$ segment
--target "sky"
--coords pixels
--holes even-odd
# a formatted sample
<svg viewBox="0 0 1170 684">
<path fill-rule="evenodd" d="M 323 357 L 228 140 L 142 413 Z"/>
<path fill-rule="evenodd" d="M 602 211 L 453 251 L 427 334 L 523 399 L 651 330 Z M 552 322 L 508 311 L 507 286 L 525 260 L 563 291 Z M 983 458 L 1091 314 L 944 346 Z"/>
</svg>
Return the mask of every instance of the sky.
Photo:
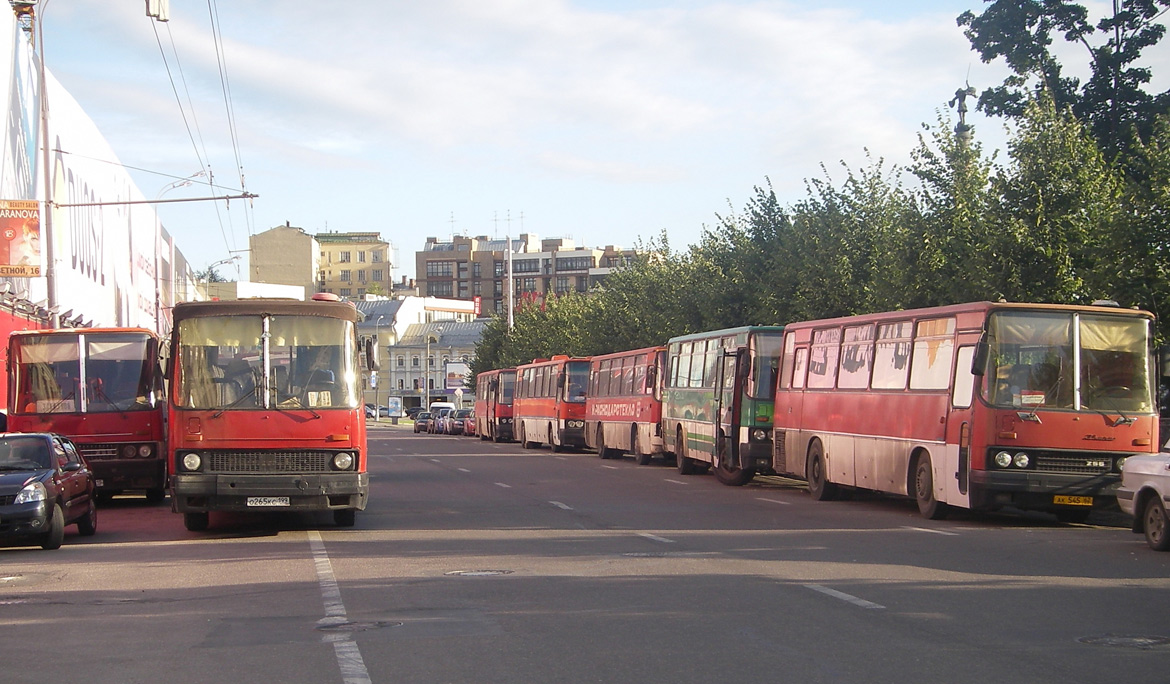
<svg viewBox="0 0 1170 684">
<path fill-rule="evenodd" d="M 414 255 L 429 237 L 535 235 L 572 238 L 577 245 L 634 247 L 666 235 L 674 250 L 698 242 L 704 229 L 743 209 L 757 186 L 771 185 L 784 205 L 805 198 L 805 180 L 865 167 L 878 159 L 905 166 L 925 124 L 957 122 L 948 102 L 967 83 L 979 90 L 1001 83 L 1007 72 L 1003 63 L 982 64 L 954 20 L 964 10 L 982 11 L 980 0 L 826 0 L 822 2 L 663 0 L 356 0 L 345 3 L 255 0 L 172 1 L 168 23 L 148 19 L 141 0 L 40 0 L 44 55 L 48 68 L 93 119 L 147 198 L 176 199 L 254 193 L 256 199 L 159 204 L 162 221 L 196 270 L 236 255 L 240 260 L 216 268 L 224 277 L 246 279 L 248 236 L 285 223 L 313 232 L 377 231 L 395 247 L 395 278 L 414 277 Z M 985 118 L 972 104 L 967 119 L 988 151 L 1002 147 L 1007 137 L 1002 120 Z M 1168 74 L 1170 55 L 1151 54 L 1155 74 Z M 181 179 L 203 172 L 188 186 Z"/>
</svg>

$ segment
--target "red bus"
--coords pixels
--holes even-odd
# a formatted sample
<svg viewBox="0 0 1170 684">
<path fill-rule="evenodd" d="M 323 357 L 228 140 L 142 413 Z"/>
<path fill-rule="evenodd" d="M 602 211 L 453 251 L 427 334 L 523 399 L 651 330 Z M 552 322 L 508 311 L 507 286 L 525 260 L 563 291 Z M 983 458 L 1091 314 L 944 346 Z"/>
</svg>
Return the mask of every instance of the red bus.
<svg viewBox="0 0 1170 684">
<path fill-rule="evenodd" d="M 633 455 L 640 465 L 647 465 L 655 455 L 664 455 L 661 423 L 662 411 L 662 379 L 665 366 L 666 347 L 651 347 L 591 357 L 590 382 L 585 405 L 585 438 L 587 446 L 596 450 L 602 459 L 617 458 L 624 452 Z"/>
<path fill-rule="evenodd" d="M 476 429 L 481 439 L 497 442 L 514 440 L 513 421 L 513 400 L 516 377 L 516 369 L 499 369 L 477 374 L 476 379 L 476 397 L 474 406 Z"/>
<path fill-rule="evenodd" d="M 568 447 L 584 447 L 584 413 L 589 372 L 589 358 L 573 358 L 563 355 L 558 355 L 549 360 L 539 360 L 517 367 L 517 379 L 514 403 L 514 422 L 517 438 L 524 448 L 535 448 L 542 443 L 548 443 L 556 453 Z"/>
<path fill-rule="evenodd" d="M 914 497 L 923 516 L 938 519 L 951 507 L 992 510 L 1008 506 L 1050 512 L 1065 521 L 1083 521 L 1092 510 L 1113 502 L 1123 461 L 1130 455 L 1157 451 L 1157 417 L 1153 392 L 1152 313 L 1106 306 L 1071 306 L 981 302 L 792 324 L 785 327 L 783 364 L 775 401 L 774 470 L 806 479 L 814 499 L 831 499 L 842 485 Z"/>
<path fill-rule="evenodd" d="M 175 306 L 169 367 L 169 400 L 172 509 L 183 514 L 187 529 L 197 531 L 207 529 L 210 511 L 332 511 L 337 526 L 353 526 L 356 512 L 365 508 L 368 496 L 366 423 L 361 395 L 356 323 L 360 315 L 352 304 L 315 295 L 313 301 L 257 299 L 181 303 Z"/>
<path fill-rule="evenodd" d="M 102 498 L 127 490 L 142 490 L 150 502 L 161 502 L 165 496 L 167 480 L 165 449 L 165 410 L 158 338 L 152 331 L 141 328 L 82 328 L 70 329 L 12 332 L 8 344 L 9 430 L 20 432 L 56 432 L 71 438 L 95 474 L 96 492 Z"/>
</svg>

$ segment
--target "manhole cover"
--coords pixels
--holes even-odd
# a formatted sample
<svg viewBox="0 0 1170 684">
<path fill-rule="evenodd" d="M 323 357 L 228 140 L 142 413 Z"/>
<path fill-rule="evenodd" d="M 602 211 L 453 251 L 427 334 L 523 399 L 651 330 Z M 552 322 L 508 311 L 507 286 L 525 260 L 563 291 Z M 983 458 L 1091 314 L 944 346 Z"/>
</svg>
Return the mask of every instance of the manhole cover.
<svg viewBox="0 0 1170 684">
<path fill-rule="evenodd" d="M 1083 644 L 1128 648 L 1133 648 L 1146 650 L 1170 644 L 1170 637 L 1134 635 L 1105 635 L 1101 636 L 1083 637 L 1077 640 Z"/>
<path fill-rule="evenodd" d="M 457 571 L 451 571 L 444 574 L 450 576 L 476 577 L 481 576 L 495 576 L 511 574 L 512 571 L 506 570 L 461 570 Z"/>
</svg>

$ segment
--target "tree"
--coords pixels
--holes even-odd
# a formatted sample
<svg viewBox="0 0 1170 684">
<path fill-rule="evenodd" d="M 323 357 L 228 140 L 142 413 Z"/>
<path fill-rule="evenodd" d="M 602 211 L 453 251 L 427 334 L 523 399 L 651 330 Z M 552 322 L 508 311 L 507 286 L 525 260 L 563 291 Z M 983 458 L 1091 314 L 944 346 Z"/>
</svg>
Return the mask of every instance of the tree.
<svg viewBox="0 0 1170 684">
<path fill-rule="evenodd" d="M 1136 65 L 1145 49 L 1157 44 L 1165 35 L 1165 27 L 1158 22 L 1170 0 L 1120 0 L 1113 5 L 1114 11 L 1093 25 L 1084 6 L 1065 0 L 993 0 L 981 15 L 965 11 L 957 20 L 971 44 L 985 63 L 1003 57 L 1013 73 L 1002 85 L 984 90 L 977 107 L 988 114 L 1021 118 L 1029 102 L 1042 92 L 1061 110 L 1067 106 L 1088 126 L 1101 149 L 1111 157 L 1122 154 L 1153 132 L 1154 120 L 1170 106 L 1170 91 L 1154 95 L 1143 90 L 1151 78 L 1150 69 Z M 1063 68 L 1051 50 L 1054 34 L 1060 33 L 1064 40 L 1083 47 L 1091 74 L 1087 82 L 1063 75 Z"/>
</svg>

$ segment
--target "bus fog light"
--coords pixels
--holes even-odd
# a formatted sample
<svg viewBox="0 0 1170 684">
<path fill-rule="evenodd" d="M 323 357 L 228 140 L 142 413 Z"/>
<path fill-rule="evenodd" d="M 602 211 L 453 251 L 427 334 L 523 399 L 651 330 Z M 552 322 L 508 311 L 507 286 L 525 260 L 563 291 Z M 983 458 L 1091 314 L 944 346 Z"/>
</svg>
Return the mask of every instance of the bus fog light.
<svg viewBox="0 0 1170 684">
<path fill-rule="evenodd" d="M 336 470 L 348 470 L 352 468 L 354 461 L 353 454 L 346 452 L 337 453 L 333 458 L 333 465 Z"/>
<path fill-rule="evenodd" d="M 995 454 L 994 459 L 995 465 L 1001 468 L 1006 468 L 1010 466 L 1012 462 L 1012 458 L 1011 454 L 1005 451 L 1001 451 Z"/>
<path fill-rule="evenodd" d="M 182 459 L 182 464 L 185 470 L 190 471 L 198 471 L 201 466 L 201 456 L 197 453 L 192 452 L 184 455 Z"/>
<path fill-rule="evenodd" d="M 1013 464 L 1018 468 L 1027 468 L 1030 462 L 1029 456 L 1025 452 L 1016 453 L 1013 459 Z"/>
<path fill-rule="evenodd" d="M 151 446 L 152 445 L 144 444 L 139 446 L 138 445 L 137 453 L 139 457 L 146 458 L 150 457 L 153 450 Z"/>
</svg>

